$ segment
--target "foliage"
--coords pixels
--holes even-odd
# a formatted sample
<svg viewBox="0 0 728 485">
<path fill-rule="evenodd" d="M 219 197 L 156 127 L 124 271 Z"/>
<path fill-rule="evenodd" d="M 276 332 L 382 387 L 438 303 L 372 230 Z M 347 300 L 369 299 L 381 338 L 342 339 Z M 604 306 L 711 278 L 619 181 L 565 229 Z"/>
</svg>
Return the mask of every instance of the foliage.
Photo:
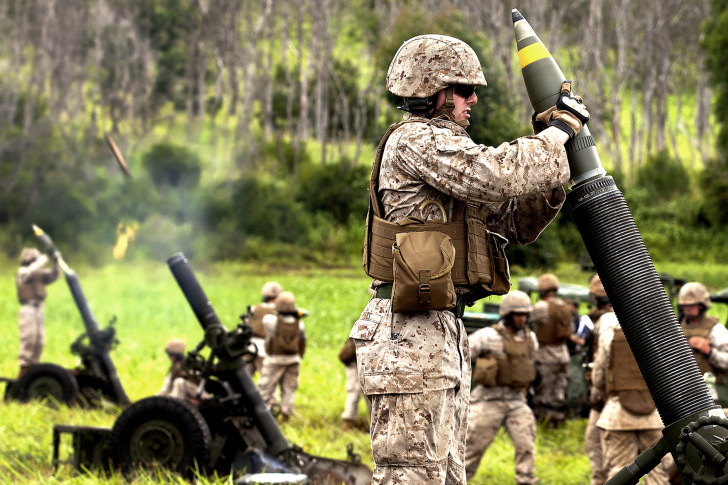
<svg viewBox="0 0 728 485">
<path fill-rule="evenodd" d="M 368 207 L 369 169 L 363 165 L 353 166 L 342 160 L 338 163 L 311 167 L 302 173 L 301 181 L 296 196 L 297 200 L 302 203 L 309 213 L 328 213 L 338 224 L 346 224 L 352 215 L 363 221 Z"/>
<path fill-rule="evenodd" d="M 701 209 L 701 214 L 708 226 L 712 225 L 718 228 L 725 227 L 728 223 L 728 157 L 724 157 L 710 160 L 706 165 L 700 177 L 700 187 L 703 191 L 704 203 Z"/>
<path fill-rule="evenodd" d="M 671 156 L 668 151 L 665 149 L 657 153 L 649 156 L 647 160 L 637 171 L 636 186 L 647 192 L 647 195 L 658 203 L 661 203 L 675 198 L 681 194 L 686 193 L 690 186 L 690 179 L 687 171 L 680 161 Z"/>
<path fill-rule="evenodd" d="M 713 104 L 713 108 L 717 121 L 721 124 L 717 142 L 718 152 L 723 154 L 728 153 L 728 0 L 711 0 L 711 7 L 712 14 L 704 21 L 703 28 L 704 35 L 702 39 L 701 45 L 706 54 L 706 65 L 711 75 L 711 80 L 715 94 L 715 100 Z"/>
<path fill-rule="evenodd" d="M 194 188 L 199 182 L 201 167 L 200 157 L 186 147 L 166 142 L 154 144 L 143 157 L 143 163 L 156 186 L 160 188 L 166 186 L 178 188 Z"/>
</svg>

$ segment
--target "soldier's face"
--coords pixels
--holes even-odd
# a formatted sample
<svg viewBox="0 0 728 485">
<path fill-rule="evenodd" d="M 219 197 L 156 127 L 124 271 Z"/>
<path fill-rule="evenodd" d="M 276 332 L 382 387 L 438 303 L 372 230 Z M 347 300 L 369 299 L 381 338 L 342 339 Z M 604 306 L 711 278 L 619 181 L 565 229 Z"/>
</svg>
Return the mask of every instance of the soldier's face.
<svg viewBox="0 0 728 485">
<path fill-rule="evenodd" d="M 474 91 L 466 98 L 455 92 L 453 96 L 455 106 L 453 110 L 453 115 L 456 122 L 462 121 L 470 118 L 471 107 L 478 102 L 477 95 Z"/>
<path fill-rule="evenodd" d="M 693 305 L 683 305 L 682 309 L 685 316 L 690 319 L 698 317 L 700 313 L 701 308 L 699 304 L 695 304 Z"/>
<path fill-rule="evenodd" d="M 511 315 L 513 327 L 517 329 L 520 329 L 524 327 L 527 321 L 528 317 L 528 313 L 513 312 Z"/>
</svg>

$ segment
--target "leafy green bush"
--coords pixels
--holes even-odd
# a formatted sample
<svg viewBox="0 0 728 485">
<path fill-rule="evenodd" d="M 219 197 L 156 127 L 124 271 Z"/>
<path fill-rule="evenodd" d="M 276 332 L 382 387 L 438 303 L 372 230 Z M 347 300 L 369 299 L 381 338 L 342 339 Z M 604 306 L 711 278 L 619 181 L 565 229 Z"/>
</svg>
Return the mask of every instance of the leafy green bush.
<svg viewBox="0 0 728 485">
<path fill-rule="evenodd" d="M 163 186 L 193 188 L 198 185 L 201 171 L 201 161 L 198 155 L 186 147 L 163 141 L 152 146 L 148 152 L 143 155 L 143 163 L 157 187 L 165 187 Z"/>
<path fill-rule="evenodd" d="M 636 179 L 636 185 L 647 192 L 647 195 L 655 200 L 655 204 L 660 204 L 665 201 L 673 199 L 682 193 L 688 192 L 690 187 L 690 178 L 686 169 L 679 160 L 671 156 L 667 149 L 663 150 L 655 154 L 649 156 L 644 164 L 638 169 Z"/>
<path fill-rule="evenodd" d="M 359 215 L 362 221 L 366 215 L 368 204 L 369 168 L 363 165 L 353 166 L 349 163 L 340 161 L 339 163 L 308 167 L 302 174 L 300 183 L 296 193 L 296 198 L 310 213 L 327 213 L 339 224 L 345 224 L 351 215 Z"/>
</svg>

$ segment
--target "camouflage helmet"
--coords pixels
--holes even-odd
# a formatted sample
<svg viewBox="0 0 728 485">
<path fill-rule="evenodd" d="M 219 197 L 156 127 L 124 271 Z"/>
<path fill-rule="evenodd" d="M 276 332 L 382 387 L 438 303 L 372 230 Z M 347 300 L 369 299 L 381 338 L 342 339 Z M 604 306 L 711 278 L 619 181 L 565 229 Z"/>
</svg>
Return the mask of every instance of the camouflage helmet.
<svg viewBox="0 0 728 485">
<path fill-rule="evenodd" d="M 282 288 L 280 284 L 276 282 L 270 281 L 271 282 L 266 282 L 262 288 L 262 294 L 263 298 L 269 299 L 273 299 L 277 297 L 281 292 Z"/>
<path fill-rule="evenodd" d="M 289 292 L 281 292 L 278 296 L 275 301 L 275 309 L 278 313 L 285 314 L 292 314 L 297 313 L 295 298 L 293 294 Z"/>
<path fill-rule="evenodd" d="M 537 282 L 537 290 L 540 292 L 550 291 L 554 291 L 558 290 L 559 286 L 559 282 L 558 278 L 554 275 L 549 273 L 545 273 L 538 277 Z"/>
<path fill-rule="evenodd" d="M 702 304 L 707 309 L 711 307 L 711 302 L 709 294 L 705 286 L 698 282 L 689 282 L 682 286 L 679 292 L 678 299 L 678 305 L 687 305 Z"/>
<path fill-rule="evenodd" d="M 21 253 L 20 260 L 22 265 L 26 265 L 30 264 L 39 258 L 42 255 L 38 249 L 29 247 L 23 249 Z"/>
<path fill-rule="evenodd" d="M 185 343 L 179 339 L 174 338 L 169 340 L 165 348 L 166 352 L 169 354 L 184 354 L 185 350 Z"/>
<path fill-rule="evenodd" d="M 526 293 L 515 289 L 504 296 L 501 301 L 499 309 L 499 313 L 501 316 L 505 316 L 511 313 L 530 313 L 533 309 L 530 298 Z"/>
<path fill-rule="evenodd" d="M 601 281 L 599 275 L 594 275 L 589 282 L 589 293 L 593 294 L 597 298 L 603 298 L 608 296 Z"/>
<path fill-rule="evenodd" d="M 386 79 L 386 88 L 393 94 L 406 98 L 427 98 L 447 87 L 456 84 L 478 86 L 487 86 L 478 56 L 469 45 L 458 39 L 442 35 L 427 34 L 414 37 L 404 42 L 395 55 L 389 67 Z"/>
</svg>

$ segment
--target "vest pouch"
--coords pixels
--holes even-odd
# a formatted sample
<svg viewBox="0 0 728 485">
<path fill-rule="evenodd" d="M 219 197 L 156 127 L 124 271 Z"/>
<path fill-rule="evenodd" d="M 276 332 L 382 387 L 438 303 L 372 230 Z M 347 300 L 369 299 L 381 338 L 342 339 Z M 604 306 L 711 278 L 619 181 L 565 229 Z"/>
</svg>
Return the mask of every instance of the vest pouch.
<svg viewBox="0 0 728 485">
<path fill-rule="evenodd" d="M 472 381 L 475 383 L 480 384 L 486 387 L 494 387 L 498 384 L 497 380 L 499 373 L 499 367 L 497 358 L 490 357 L 480 357 L 476 360 L 476 364 L 472 376 Z"/>
<path fill-rule="evenodd" d="M 421 312 L 433 310 L 448 310 L 455 307 L 457 299 L 451 273 L 455 260 L 455 249 L 449 236 L 437 231 L 398 233 L 392 248 L 393 256 L 393 270 L 392 311 L 396 313 L 407 312 Z"/>
<path fill-rule="evenodd" d="M 491 276 L 490 291 L 495 295 L 503 295 L 508 293 L 511 287 L 509 267 L 505 252 L 505 247 L 508 243 L 507 239 L 496 233 L 487 231 L 488 240 L 488 250 L 491 267 Z"/>
</svg>

